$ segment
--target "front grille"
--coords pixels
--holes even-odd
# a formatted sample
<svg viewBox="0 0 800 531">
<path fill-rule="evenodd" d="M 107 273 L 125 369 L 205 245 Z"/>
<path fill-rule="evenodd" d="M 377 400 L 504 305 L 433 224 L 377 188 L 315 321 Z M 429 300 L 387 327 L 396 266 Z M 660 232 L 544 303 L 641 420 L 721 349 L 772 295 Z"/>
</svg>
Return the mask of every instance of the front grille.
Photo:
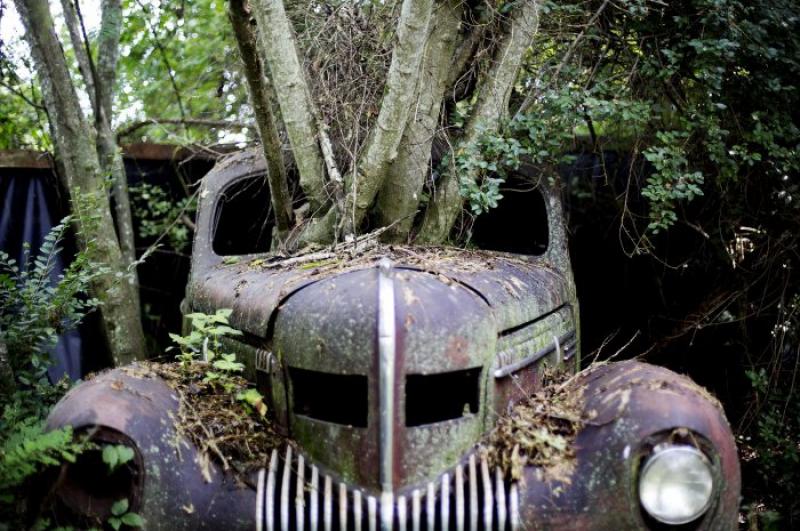
<svg viewBox="0 0 800 531">
<path fill-rule="evenodd" d="M 499 468 L 491 472 L 486 459 L 472 454 L 467 464 L 458 466 L 424 488 L 411 491 L 406 495 L 385 494 L 374 496 L 342 483 L 337 483 L 313 464 L 309 464 L 289 446 L 282 456 L 274 449 L 268 468 L 259 470 L 256 509 L 256 531 L 323 530 L 385 531 L 482 530 L 519 530 L 519 494 L 517 484 L 506 481 Z"/>
</svg>

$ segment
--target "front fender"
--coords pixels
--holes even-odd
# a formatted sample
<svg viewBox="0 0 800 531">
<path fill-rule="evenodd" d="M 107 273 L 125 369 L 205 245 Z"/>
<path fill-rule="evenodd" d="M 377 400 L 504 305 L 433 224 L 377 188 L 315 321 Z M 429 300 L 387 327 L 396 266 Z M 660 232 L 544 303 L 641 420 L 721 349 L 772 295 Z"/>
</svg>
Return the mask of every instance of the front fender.
<svg viewBox="0 0 800 531">
<path fill-rule="evenodd" d="M 575 389 L 583 394 L 585 425 L 576 438 L 576 463 L 569 480 L 561 482 L 546 481 L 538 469 L 527 467 L 520 491 L 520 514 L 523 525 L 533 529 L 633 529 L 666 528 L 650 519 L 640 507 L 637 486 L 640 467 L 652 448 L 657 444 L 669 441 L 694 445 L 706 453 L 712 463 L 715 487 L 713 504 L 703 517 L 691 525 L 693 530 L 728 530 L 736 528 L 740 483 L 739 464 L 733 435 L 720 404 L 703 389 L 687 378 L 663 368 L 633 361 L 601 365 L 578 376 Z"/>
</svg>

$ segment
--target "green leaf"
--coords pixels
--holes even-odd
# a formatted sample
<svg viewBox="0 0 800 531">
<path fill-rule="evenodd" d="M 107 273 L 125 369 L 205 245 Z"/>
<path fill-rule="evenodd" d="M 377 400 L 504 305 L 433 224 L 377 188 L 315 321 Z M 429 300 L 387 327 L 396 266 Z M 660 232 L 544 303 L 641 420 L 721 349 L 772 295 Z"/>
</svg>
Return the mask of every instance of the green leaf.
<svg viewBox="0 0 800 531">
<path fill-rule="evenodd" d="M 129 507 L 129 503 L 127 498 L 122 498 L 124 499 L 119 500 L 112 505 L 111 511 L 114 516 L 120 516 L 126 513 Z"/>
<path fill-rule="evenodd" d="M 121 519 L 111 516 L 113 517 L 109 517 L 108 522 L 111 527 L 116 531 L 117 530 L 121 527 L 122 523 Z"/>
<path fill-rule="evenodd" d="M 145 523 L 143 518 L 139 515 L 135 513 L 126 513 L 122 518 L 122 522 L 126 525 L 130 527 L 139 528 L 143 527 Z"/>
<path fill-rule="evenodd" d="M 107 464 L 110 470 L 112 471 L 116 468 L 119 463 L 119 455 L 115 446 L 111 445 L 108 445 L 103 448 L 102 454 L 102 458 L 103 462 Z"/>
</svg>

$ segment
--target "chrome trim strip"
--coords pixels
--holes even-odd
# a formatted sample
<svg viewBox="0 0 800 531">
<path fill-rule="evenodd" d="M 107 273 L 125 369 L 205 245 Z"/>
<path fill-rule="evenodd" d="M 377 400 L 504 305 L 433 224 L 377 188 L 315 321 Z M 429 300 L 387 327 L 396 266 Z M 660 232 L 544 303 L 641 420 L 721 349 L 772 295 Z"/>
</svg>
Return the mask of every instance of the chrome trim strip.
<svg viewBox="0 0 800 531">
<path fill-rule="evenodd" d="M 450 512 L 449 503 L 450 493 L 449 476 L 446 472 L 442 477 L 441 484 L 441 529 L 445 530 L 449 529 L 449 520 Z"/>
<path fill-rule="evenodd" d="M 492 530 L 494 503 L 493 488 L 487 460 L 486 460 L 485 456 L 481 456 L 481 473 L 483 482 L 484 500 L 483 511 L 484 525 L 484 529 L 488 530 Z"/>
<path fill-rule="evenodd" d="M 330 476 L 325 475 L 324 481 L 323 500 L 323 523 L 325 531 L 331 531 L 332 527 L 332 481 Z"/>
<path fill-rule="evenodd" d="M 280 511 L 281 527 L 282 531 L 289 531 L 289 496 L 290 476 L 292 460 L 292 447 L 287 444 L 287 448 L 282 478 L 280 496 Z"/>
<path fill-rule="evenodd" d="M 266 531 L 272 531 L 274 528 L 274 496 L 276 477 L 278 454 L 277 450 L 273 449 L 271 456 L 267 480 L 265 505 L 266 503 Z"/>
<path fill-rule="evenodd" d="M 355 531 L 361 531 L 362 525 L 362 496 L 360 490 L 355 490 L 353 496 L 353 509 L 354 515 Z"/>
<path fill-rule="evenodd" d="M 377 504 L 375 496 L 370 496 L 367 498 L 368 514 L 368 518 L 369 522 L 368 531 L 376 531 Z"/>
<path fill-rule="evenodd" d="M 464 482 L 462 466 L 460 463 L 456 468 L 455 473 L 455 495 L 456 531 L 464 531 Z"/>
<path fill-rule="evenodd" d="M 318 504 L 319 482 L 319 471 L 317 467 L 312 465 L 312 470 L 310 492 L 310 527 L 311 531 L 318 531 Z"/>
<path fill-rule="evenodd" d="M 496 502 L 498 517 L 498 530 L 504 530 L 506 526 L 507 511 L 506 510 L 506 502 L 503 477 L 502 472 L 498 466 L 495 471 L 495 479 L 497 503 Z"/>
<path fill-rule="evenodd" d="M 262 531 L 264 522 L 264 516 L 263 512 L 264 508 L 264 493 L 266 470 L 262 467 L 258 473 L 256 500 L 256 531 Z"/>
<path fill-rule="evenodd" d="M 394 495 L 390 492 L 385 492 L 381 494 L 380 508 L 381 526 L 381 531 L 392 531 L 393 527 L 394 509 Z"/>
<path fill-rule="evenodd" d="M 557 347 L 553 344 L 543 348 L 536 352 L 516 362 L 497 368 L 494 372 L 494 378 L 500 378 L 505 377 L 519 370 L 528 366 L 555 351 Z M 565 343 L 575 335 L 575 329 L 561 336 L 558 340 L 561 343 Z"/>
<path fill-rule="evenodd" d="M 477 531 L 478 527 L 478 488 L 477 469 L 475 457 L 474 453 L 470 455 L 469 462 L 470 508 L 470 531 Z"/>
<path fill-rule="evenodd" d="M 519 499 L 518 487 L 516 483 L 512 483 L 510 490 L 510 505 L 511 527 L 511 531 L 517 531 L 520 527 Z"/>
<path fill-rule="evenodd" d="M 394 283 L 392 275 L 392 262 L 387 258 L 382 258 L 379 264 L 378 295 L 379 402 L 380 450 L 380 477 L 382 492 L 392 492 L 393 486 L 394 440 L 394 389 L 396 336 L 395 323 L 395 306 Z"/>
<path fill-rule="evenodd" d="M 348 511 L 348 506 L 347 487 L 345 483 L 339 483 L 339 529 L 347 529 Z"/>
<path fill-rule="evenodd" d="M 304 522 L 305 488 L 305 464 L 303 455 L 298 452 L 298 469 L 296 486 L 295 499 L 296 530 L 300 531 L 304 531 L 305 520 Z"/>
</svg>

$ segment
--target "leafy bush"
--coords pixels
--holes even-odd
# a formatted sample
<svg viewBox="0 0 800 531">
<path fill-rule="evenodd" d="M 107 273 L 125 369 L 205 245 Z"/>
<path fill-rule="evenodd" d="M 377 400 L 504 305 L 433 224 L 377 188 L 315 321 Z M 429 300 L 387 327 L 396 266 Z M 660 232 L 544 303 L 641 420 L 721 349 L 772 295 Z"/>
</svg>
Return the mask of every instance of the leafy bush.
<svg viewBox="0 0 800 531">
<path fill-rule="evenodd" d="M 46 432 L 44 420 L 50 409 L 71 385 L 65 380 L 52 384 L 48 381 L 47 370 L 51 362 L 50 352 L 56 343 L 58 335 L 77 326 L 86 314 L 98 305 L 98 301 L 87 295 L 89 284 L 105 271 L 95 266 L 82 253 L 77 255 L 63 274 L 56 276 L 54 271 L 71 218 L 67 217 L 50 231 L 35 257 L 26 247 L 24 262 L 20 264 L 0 250 L 0 347 L 7 350 L 7 357 L 0 356 L 3 372 L 7 380 L 4 384 L 11 387 L 10 392 L 0 396 L 2 411 L 0 418 L 0 520 L 12 528 L 21 528 L 25 517 L 27 489 L 30 479 L 44 468 L 74 461 L 78 453 L 88 448 L 90 444 L 74 438 L 70 428 Z"/>
</svg>

